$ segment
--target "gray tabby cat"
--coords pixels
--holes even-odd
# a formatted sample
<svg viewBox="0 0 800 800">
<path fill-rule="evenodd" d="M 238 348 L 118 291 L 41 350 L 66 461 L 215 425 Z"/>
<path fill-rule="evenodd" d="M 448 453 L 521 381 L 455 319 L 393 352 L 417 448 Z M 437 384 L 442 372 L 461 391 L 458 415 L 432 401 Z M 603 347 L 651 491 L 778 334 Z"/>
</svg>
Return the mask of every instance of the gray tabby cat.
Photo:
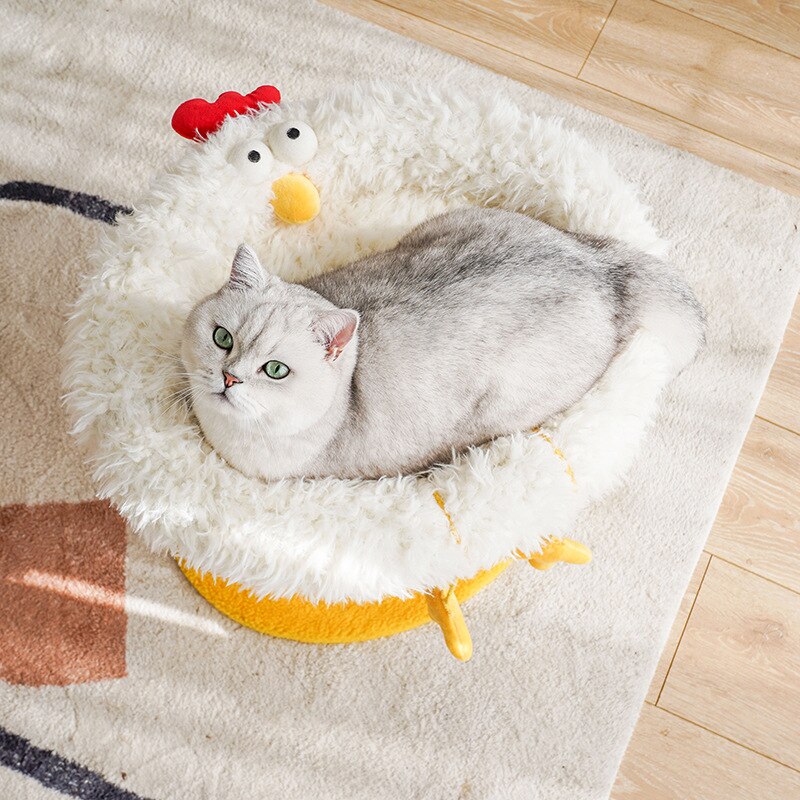
<svg viewBox="0 0 800 800">
<path fill-rule="evenodd" d="M 266 274 L 253 251 L 243 244 L 236 253 L 229 282 L 194 308 L 185 325 L 182 358 L 191 383 L 193 409 L 208 441 L 229 463 L 248 475 L 270 479 L 329 476 L 370 478 L 418 471 L 452 458 L 452 453 L 501 435 L 532 428 L 577 401 L 591 388 L 623 345 L 641 325 L 661 335 L 670 348 L 675 374 L 693 358 L 703 338 L 703 313 L 689 288 L 668 265 L 616 241 L 569 234 L 523 215 L 498 210 L 472 209 L 449 212 L 417 226 L 393 248 L 297 285 Z"/>
</svg>

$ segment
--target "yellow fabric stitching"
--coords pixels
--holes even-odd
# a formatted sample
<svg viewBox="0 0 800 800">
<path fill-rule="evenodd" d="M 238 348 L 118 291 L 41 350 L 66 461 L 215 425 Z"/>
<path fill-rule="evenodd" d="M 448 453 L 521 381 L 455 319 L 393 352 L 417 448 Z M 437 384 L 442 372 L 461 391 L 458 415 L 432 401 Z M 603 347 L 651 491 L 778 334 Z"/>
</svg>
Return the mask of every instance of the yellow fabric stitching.
<svg viewBox="0 0 800 800">
<path fill-rule="evenodd" d="M 561 449 L 555 446 L 550 436 L 545 433 L 538 428 L 534 428 L 530 431 L 537 435 L 549 444 L 556 456 L 565 463 L 565 470 L 572 483 L 575 484 L 576 480 L 573 469 L 568 462 L 565 455 Z"/>
<path fill-rule="evenodd" d="M 576 480 L 573 469 L 567 461 L 566 457 L 562 450 L 555 445 L 551 437 L 538 428 L 531 429 L 531 432 L 537 435 L 550 445 L 555 456 L 565 463 L 565 471 L 572 483 L 575 484 Z M 451 516 L 447 510 L 444 499 L 440 492 L 437 490 L 433 492 L 433 497 L 445 516 L 448 524 L 450 533 L 457 544 L 461 544 L 461 537 Z M 521 553 L 517 554 L 523 557 Z"/>
<path fill-rule="evenodd" d="M 444 514 L 448 523 L 450 533 L 457 544 L 461 545 L 461 538 L 453 520 L 446 508 L 444 499 L 439 491 L 437 490 L 433 492 L 433 497 Z"/>
</svg>

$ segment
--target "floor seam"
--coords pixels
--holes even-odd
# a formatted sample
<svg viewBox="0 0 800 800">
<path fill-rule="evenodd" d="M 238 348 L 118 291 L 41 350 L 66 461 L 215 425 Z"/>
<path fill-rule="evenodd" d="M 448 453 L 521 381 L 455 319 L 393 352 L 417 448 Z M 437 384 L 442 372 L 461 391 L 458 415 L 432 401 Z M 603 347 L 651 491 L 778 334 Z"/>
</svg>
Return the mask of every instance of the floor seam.
<svg viewBox="0 0 800 800">
<path fill-rule="evenodd" d="M 693 611 L 701 590 L 713 557 L 713 555 L 709 557 L 703 572 L 699 584 L 680 634 L 678 641 L 671 657 L 655 702 L 656 707 L 658 704 L 667 682 L 668 678 L 686 631 Z"/>
<path fill-rule="evenodd" d="M 660 710 L 683 721 L 748 751 L 799 774 L 800 774 L 800 769 L 784 762 L 774 757 L 753 748 L 729 736 L 720 733 L 710 728 L 662 706 L 654 706 Z"/>
<path fill-rule="evenodd" d="M 598 33 L 587 54 L 576 76 L 577 79 L 580 79 L 581 74 L 606 27 L 606 25 L 616 7 L 618 0 L 614 0 L 614 1 L 605 18 Z"/>
</svg>

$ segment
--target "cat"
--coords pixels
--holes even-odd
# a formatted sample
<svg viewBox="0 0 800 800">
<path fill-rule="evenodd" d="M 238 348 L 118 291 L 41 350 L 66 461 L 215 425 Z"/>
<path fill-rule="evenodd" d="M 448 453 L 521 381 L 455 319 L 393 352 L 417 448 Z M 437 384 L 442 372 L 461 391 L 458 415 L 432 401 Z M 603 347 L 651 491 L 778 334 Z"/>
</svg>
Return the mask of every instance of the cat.
<svg viewBox="0 0 800 800">
<path fill-rule="evenodd" d="M 419 472 L 451 459 L 455 453 L 505 434 L 533 428 L 573 404 L 593 386 L 618 351 L 641 325 L 660 334 L 670 351 L 674 375 L 693 359 L 704 337 L 704 314 L 688 285 L 666 264 L 615 240 L 567 233 L 530 217 L 507 211 L 473 208 L 448 212 L 416 226 L 395 247 L 295 285 L 265 272 L 253 250 L 242 244 L 235 255 L 228 283 L 196 305 L 186 320 L 181 356 L 189 379 L 194 413 L 208 442 L 227 462 L 247 475 L 271 480 L 302 477 L 374 478 Z"/>
</svg>

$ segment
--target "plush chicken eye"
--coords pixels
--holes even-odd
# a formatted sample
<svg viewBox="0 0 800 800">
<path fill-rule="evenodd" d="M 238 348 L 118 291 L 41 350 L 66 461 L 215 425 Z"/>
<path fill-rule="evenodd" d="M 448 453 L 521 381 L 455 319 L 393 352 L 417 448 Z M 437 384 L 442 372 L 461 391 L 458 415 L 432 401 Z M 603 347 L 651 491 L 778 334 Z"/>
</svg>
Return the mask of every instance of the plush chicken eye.
<svg viewBox="0 0 800 800">
<path fill-rule="evenodd" d="M 276 360 L 269 360 L 263 367 L 264 372 L 271 378 L 277 380 L 283 379 L 289 374 L 290 370 L 288 366 L 281 362 Z"/>
<path fill-rule="evenodd" d="M 273 157 L 269 147 L 262 140 L 251 140 L 240 144 L 233 148 L 228 157 L 228 161 L 237 168 L 242 178 L 249 182 L 258 183 L 270 177 Z"/>
<path fill-rule="evenodd" d="M 232 348 L 233 338 L 231 334 L 227 329 L 218 326 L 214 329 L 213 336 L 213 340 L 216 345 L 222 349 L 229 350 Z"/>
<path fill-rule="evenodd" d="M 307 162 L 316 154 L 318 143 L 317 138 L 312 128 L 308 124 L 298 121 L 289 121 L 274 126 L 269 132 L 268 139 L 270 147 L 276 159 L 294 166 L 298 166 Z"/>
</svg>

